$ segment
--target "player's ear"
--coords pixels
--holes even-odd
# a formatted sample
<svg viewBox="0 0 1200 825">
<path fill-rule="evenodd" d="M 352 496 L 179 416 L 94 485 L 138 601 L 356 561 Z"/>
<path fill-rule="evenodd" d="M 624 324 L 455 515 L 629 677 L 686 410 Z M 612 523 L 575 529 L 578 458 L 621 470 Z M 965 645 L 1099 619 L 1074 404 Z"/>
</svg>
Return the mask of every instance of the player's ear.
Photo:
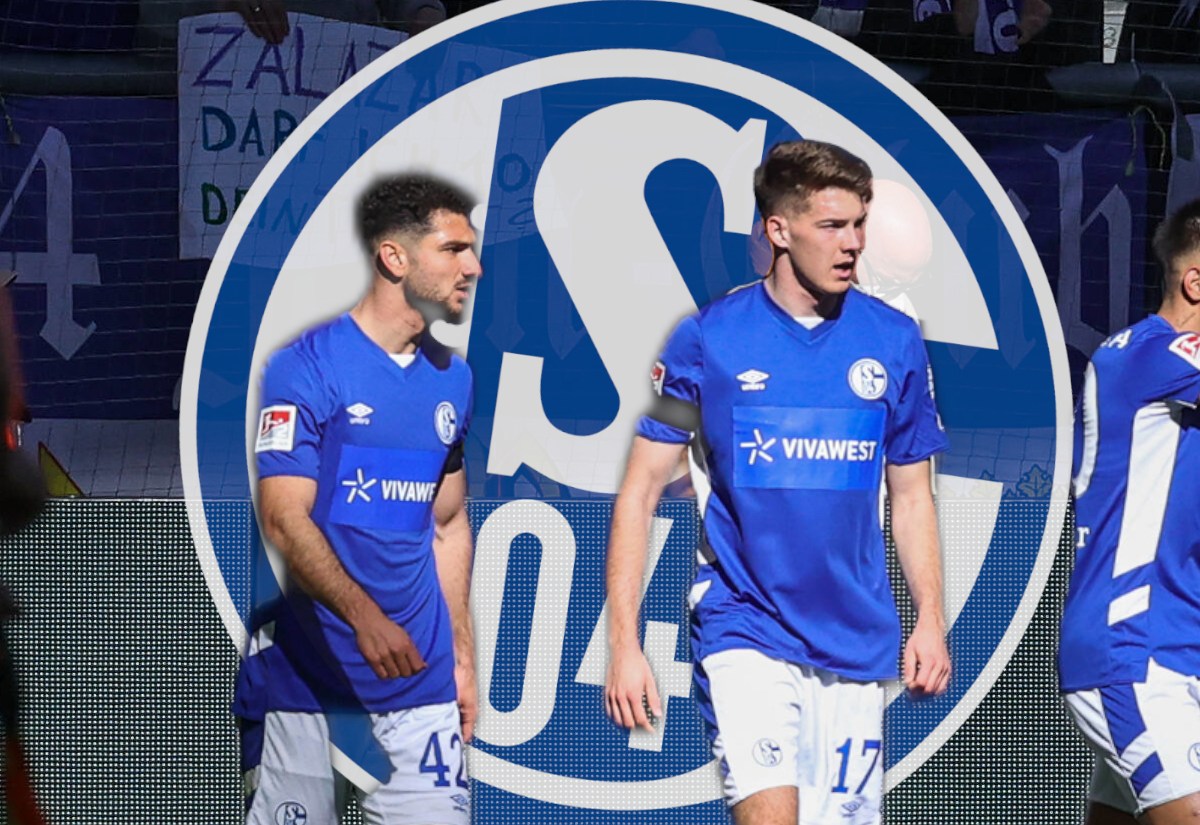
<svg viewBox="0 0 1200 825">
<path fill-rule="evenodd" d="M 783 216 L 777 215 L 771 215 L 764 221 L 764 234 L 770 242 L 773 247 L 780 248 L 785 248 L 789 245 L 790 234 L 786 220 Z"/>
<path fill-rule="evenodd" d="M 404 245 L 393 239 L 383 239 L 379 245 L 376 257 L 376 266 L 379 274 L 393 283 L 398 283 L 407 273 L 410 265 L 409 252 Z"/>
<path fill-rule="evenodd" d="M 1200 262 L 1195 263 L 1197 264 L 1188 267 L 1183 271 L 1182 278 L 1182 285 L 1185 295 L 1192 304 L 1200 304 Z"/>
</svg>

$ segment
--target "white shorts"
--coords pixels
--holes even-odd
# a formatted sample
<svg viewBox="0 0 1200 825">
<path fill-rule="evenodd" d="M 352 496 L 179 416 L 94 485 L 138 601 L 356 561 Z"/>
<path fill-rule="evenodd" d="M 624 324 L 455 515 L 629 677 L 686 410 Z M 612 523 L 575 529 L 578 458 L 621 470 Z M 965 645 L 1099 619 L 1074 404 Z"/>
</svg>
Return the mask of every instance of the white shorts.
<svg viewBox="0 0 1200 825">
<path fill-rule="evenodd" d="M 335 772 L 331 765 L 328 725 L 324 714 L 269 712 L 264 722 L 260 762 L 246 775 L 248 799 L 247 825 L 324 825 L 338 822 L 337 813 L 348 794 L 355 794 L 368 825 L 466 825 L 469 821 L 469 793 L 457 704 L 452 702 L 370 716 L 375 737 L 388 754 L 394 769 L 389 780 L 371 793 L 364 793 Z"/>
<path fill-rule="evenodd" d="M 854 682 L 811 666 L 790 664 L 749 649 L 734 649 L 710 655 L 701 662 L 697 674 L 701 709 L 709 723 L 714 754 L 720 761 L 724 776 L 724 795 L 731 806 L 757 792 L 773 787 L 794 786 L 799 790 L 799 825 L 875 825 L 880 824 L 884 769 L 882 747 L 883 687 L 879 682 Z"/>
<path fill-rule="evenodd" d="M 1145 682 L 1110 686 L 1065 694 L 1064 701 L 1075 723 L 1097 757 L 1088 798 L 1133 815 L 1193 793 L 1200 792 L 1200 679 L 1163 668 L 1151 659 Z"/>
</svg>

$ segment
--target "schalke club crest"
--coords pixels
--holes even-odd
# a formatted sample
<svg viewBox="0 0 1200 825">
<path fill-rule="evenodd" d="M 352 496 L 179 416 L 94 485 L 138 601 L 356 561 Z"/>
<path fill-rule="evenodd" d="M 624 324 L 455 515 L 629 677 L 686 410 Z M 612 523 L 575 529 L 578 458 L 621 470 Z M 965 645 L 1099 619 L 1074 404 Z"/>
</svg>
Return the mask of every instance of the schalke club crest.
<svg viewBox="0 0 1200 825">
<path fill-rule="evenodd" d="M 354 201 L 376 176 L 420 168 L 448 178 L 474 194 L 484 273 L 469 317 L 457 326 L 435 325 L 434 335 L 467 355 L 477 382 L 467 455 L 477 552 L 472 599 L 476 617 L 481 716 L 470 760 L 477 809 L 496 822 L 593 822 L 599 809 L 607 822 L 725 822 L 718 776 L 692 702 L 684 598 L 700 527 L 693 500 L 665 500 L 655 521 L 643 608 L 645 649 L 656 671 L 667 712 L 655 734 L 619 730 L 603 715 L 604 639 L 603 553 L 611 508 L 633 427 L 653 393 L 648 376 L 663 342 L 679 318 L 762 273 L 769 257 L 750 191 L 753 170 L 774 142 L 802 137 L 837 143 L 869 162 L 877 184 L 860 274 L 863 288 L 920 319 L 951 450 L 936 465 L 954 677 L 948 694 L 919 704 L 897 691 L 889 694 L 885 756 L 889 789 L 921 767 L 987 693 L 1015 649 L 1041 594 L 1062 527 L 1070 413 L 1065 349 L 1044 274 L 1016 211 L 982 160 L 941 114 L 895 74 L 829 32 L 750 0 L 505 0 L 447 22 L 381 56 L 326 99 L 286 140 L 242 203 L 220 246 L 199 304 L 185 367 L 181 439 L 194 534 L 216 603 L 236 643 L 245 640 L 247 536 L 222 524 L 219 500 L 251 495 L 247 442 L 258 433 L 257 383 L 265 356 L 305 328 L 354 303 L 368 273 L 353 228 Z M 866 364 L 846 379 L 867 398 L 889 378 Z"/>
</svg>

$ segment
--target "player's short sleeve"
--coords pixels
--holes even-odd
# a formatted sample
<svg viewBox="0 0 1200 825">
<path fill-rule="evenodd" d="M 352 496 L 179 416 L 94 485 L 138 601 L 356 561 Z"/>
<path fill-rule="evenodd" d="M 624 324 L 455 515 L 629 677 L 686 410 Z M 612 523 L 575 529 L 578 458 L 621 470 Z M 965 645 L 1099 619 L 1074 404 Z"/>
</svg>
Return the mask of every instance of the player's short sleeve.
<svg viewBox="0 0 1200 825">
<path fill-rule="evenodd" d="M 698 316 L 690 316 L 682 321 L 673 331 L 650 374 L 655 393 L 655 399 L 651 409 L 638 421 L 637 434 L 652 441 L 682 444 L 689 442 L 691 432 L 699 429 L 700 380 L 703 369 L 703 351 L 701 331 Z"/>
<path fill-rule="evenodd" d="M 936 407 L 933 376 L 923 342 L 915 330 L 907 341 L 898 400 L 889 422 L 885 444 L 886 461 L 892 464 L 909 464 L 924 460 L 947 449 L 949 444 Z"/>
<path fill-rule="evenodd" d="M 310 360 L 293 347 L 281 351 L 272 356 L 265 367 L 255 447 L 259 478 L 278 476 L 296 476 L 318 479 L 320 467 L 320 441 L 332 402 L 331 396 Z"/>
</svg>

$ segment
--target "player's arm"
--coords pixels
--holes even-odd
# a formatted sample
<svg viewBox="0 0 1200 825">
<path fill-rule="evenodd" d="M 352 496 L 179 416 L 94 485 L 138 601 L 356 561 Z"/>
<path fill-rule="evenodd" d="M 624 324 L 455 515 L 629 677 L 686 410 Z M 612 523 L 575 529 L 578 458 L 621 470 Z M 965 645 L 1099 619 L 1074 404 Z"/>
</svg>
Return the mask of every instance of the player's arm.
<svg viewBox="0 0 1200 825">
<path fill-rule="evenodd" d="M 473 556 L 473 540 L 466 507 L 466 474 L 462 467 L 444 476 L 434 503 L 435 532 L 433 545 L 439 581 L 450 612 L 454 640 L 456 685 L 464 741 L 471 741 L 478 711 L 474 639 L 469 603 L 470 584 Z"/>
<path fill-rule="evenodd" d="M 887 464 L 886 474 L 892 521 L 892 529 L 899 561 L 917 612 L 917 623 L 904 649 L 904 680 L 908 689 L 918 695 L 943 693 L 948 687 L 951 668 L 945 637 L 946 630 L 943 608 L 943 586 L 937 524 L 930 482 L 930 460 L 907 464 Z"/>
<path fill-rule="evenodd" d="M 616 722 L 627 729 L 638 725 L 650 729 L 651 725 L 643 707 L 643 695 L 647 699 L 652 713 L 662 717 L 663 711 L 653 674 L 641 648 L 638 632 L 638 617 L 651 521 L 662 491 L 681 459 L 686 444 L 656 442 L 639 436 L 634 439 L 624 479 L 615 502 L 607 558 L 608 639 L 610 656 L 606 682 L 606 712 Z"/>
<path fill-rule="evenodd" d="M 280 475 L 259 479 L 259 516 L 266 535 L 282 555 L 292 577 L 303 590 L 348 623 L 355 632 L 358 646 L 363 656 L 379 678 L 410 677 L 425 667 L 425 662 L 405 630 L 389 618 L 359 584 L 350 577 L 310 515 L 316 497 L 317 485 L 315 480 L 305 477 Z"/>
</svg>

